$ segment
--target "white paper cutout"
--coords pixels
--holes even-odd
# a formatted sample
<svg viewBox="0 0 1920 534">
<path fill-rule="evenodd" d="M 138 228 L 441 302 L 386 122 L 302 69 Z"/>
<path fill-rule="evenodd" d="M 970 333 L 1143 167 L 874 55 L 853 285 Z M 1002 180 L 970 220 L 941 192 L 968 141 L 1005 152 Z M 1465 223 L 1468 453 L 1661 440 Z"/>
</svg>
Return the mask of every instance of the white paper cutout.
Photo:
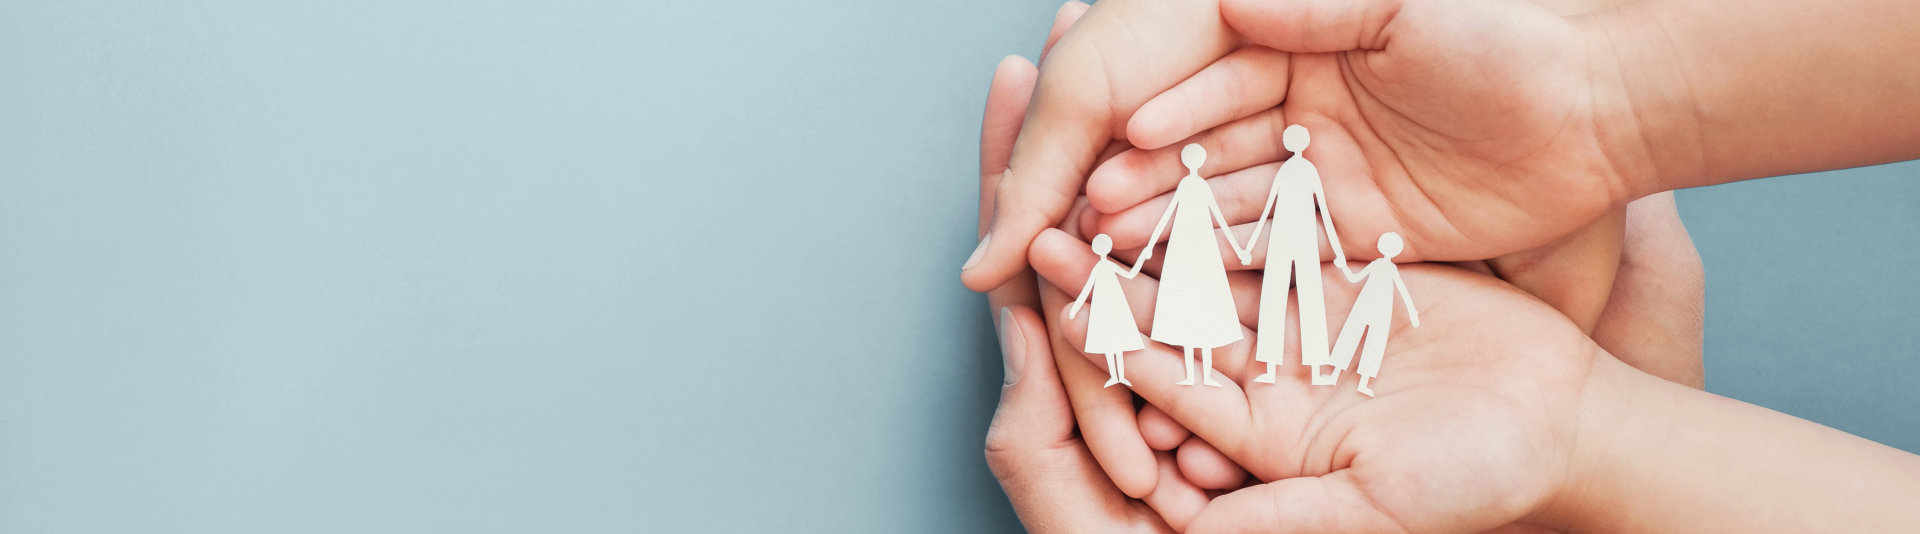
<svg viewBox="0 0 1920 534">
<path fill-rule="evenodd" d="M 1073 319 L 1090 296 L 1093 298 L 1083 352 L 1105 354 L 1110 377 L 1103 387 L 1110 387 L 1117 384 L 1133 386 L 1125 377 L 1124 352 L 1144 349 L 1144 343 L 1119 282 L 1119 277 L 1134 278 L 1139 270 L 1126 271 L 1108 258 L 1112 245 L 1110 237 L 1100 233 L 1092 240 L 1091 249 L 1099 258 L 1089 274 L 1087 283 L 1069 310 L 1068 318 Z"/>
<path fill-rule="evenodd" d="M 1190 171 L 1180 182 L 1166 211 L 1158 222 L 1134 268 L 1135 272 L 1152 256 L 1154 247 L 1170 221 L 1174 224 L 1167 236 L 1168 252 L 1162 268 L 1151 336 L 1154 341 L 1182 347 L 1188 376 L 1175 385 L 1193 385 L 1195 379 L 1194 352 L 1200 352 L 1204 371 L 1201 380 L 1206 386 L 1221 387 L 1213 378 L 1212 350 L 1241 340 L 1240 323 L 1213 232 L 1220 230 L 1243 263 L 1250 263 L 1250 254 L 1239 246 L 1208 185 L 1197 173 L 1207 154 L 1199 144 L 1188 144 L 1182 149 L 1181 160 Z"/>
<path fill-rule="evenodd" d="M 1397 291 L 1405 305 L 1411 326 L 1417 328 L 1419 324 L 1417 310 L 1392 258 L 1402 251 L 1404 244 L 1398 233 L 1389 232 L 1382 235 L 1378 242 L 1378 249 L 1382 257 L 1373 261 L 1357 273 L 1348 270 L 1343 261 L 1338 265 L 1351 283 L 1366 280 L 1332 349 L 1329 362 L 1336 368 L 1323 382 L 1316 371 L 1314 385 L 1331 385 L 1337 383 L 1340 372 L 1345 370 L 1352 359 L 1357 345 L 1363 346 L 1357 371 L 1361 376 L 1358 391 L 1371 397 L 1375 394 L 1369 387 L 1370 380 L 1377 376 L 1388 340 L 1394 306 L 1393 293 Z"/>
<path fill-rule="evenodd" d="M 1344 271 L 1345 257 L 1326 202 L 1326 194 L 1316 167 L 1303 155 L 1310 142 L 1309 132 L 1302 125 L 1291 125 L 1283 133 L 1284 147 L 1294 154 L 1278 170 L 1247 246 L 1249 252 L 1255 247 L 1271 213 L 1273 222 L 1263 274 L 1255 351 L 1255 360 L 1266 364 L 1266 371 L 1252 381 L 1273 384 L 1278 366 L 1283 364 L 1289 286 L 1297 287 L 1302 363 L 1310 368 L 1315 383 L 1321 383 L 1320 366 L 1329 364 L 1328 330 L 1318 247 L 1319 228 L 1323 225 L 1335 256 L 1335 261 Z"/>
</svg>

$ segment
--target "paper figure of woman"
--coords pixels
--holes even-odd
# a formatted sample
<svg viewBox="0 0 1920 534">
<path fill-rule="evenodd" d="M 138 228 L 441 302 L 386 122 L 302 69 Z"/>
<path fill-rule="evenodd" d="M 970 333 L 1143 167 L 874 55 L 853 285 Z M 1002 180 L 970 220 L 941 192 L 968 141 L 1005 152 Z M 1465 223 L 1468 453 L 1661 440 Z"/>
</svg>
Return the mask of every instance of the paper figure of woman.
<svg viewBox="0 0 1920 534">
<path fill-rule="evenodd" d="M 1180 158 L 1189 171 L 1176 188 L 1172 201 L 1156 225 L 1135 270 L 1147 260 L 1170 222 L 1172 226 L 1167 236 L 1167 256 L 1163 264 L 1151 335 L 1152 340 L 1184 348 L 1187 376 L 1176 385 L 1192 385 L 1195 380 L 1195 352 L 1199 353 L 1203 361 L 1202 383 L 1217 387 L 1221 385 L 1212 378 L 1212 350 L 1242 339 L 1241 327 L 1214 234 L 1219 229 L 1244 264 L 1250 262 L 1250 255 L 1239 246 L 1208 185 L 1197 173 L 1207 154 L 1199 144 L 1189 144 L 1183 148 Z"/>
</svg>

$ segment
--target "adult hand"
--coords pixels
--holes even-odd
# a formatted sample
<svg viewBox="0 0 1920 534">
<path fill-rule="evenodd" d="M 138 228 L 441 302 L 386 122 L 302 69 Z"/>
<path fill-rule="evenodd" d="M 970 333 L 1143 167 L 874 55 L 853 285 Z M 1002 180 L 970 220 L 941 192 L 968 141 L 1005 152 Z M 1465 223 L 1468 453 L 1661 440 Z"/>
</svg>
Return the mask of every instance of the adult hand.
<svg viewBox="0 0 1920 534">
<path fill-rule="evenodd" d="M 1256 2 L 1252 0 L 1221 0 L 1222 20 L 1257 45 L 1227 55 L 1141 106 L 1128 125 L 1128 139 L 1140 149 L 1160 148 L 1214 127 L 1280 106 L 1287 123 L 1304 125 L 1313 133 L 1308 155 L 1323 174 L 1330 207 L 1349 244 L 1363 244 L 1388 231 L 1400 232 L 1407 242 L 1405 261 L 1454 261 L 1492 258 L 1549 244 L 1652 190 L 1633 151 L 1632 119 L 1618 96 L 1591 82 L 1591 55 L 1600 53 L 1580 26 L 1539 6 L 1519 1 L 1466 3 L 1410 0 Z M 1090 186 L 1096 207 L 1145 198 L 1119 198 Z M 1348 246 L 1364 255 L 1368 247 Z"/>
<path fill-rule="evenodd" d="M 1420 329 L 1395 327 L 1373 399 L 1354 392 L 1351 375 L 1337 387 L 1312 387 L 1303 367 L 1287 366 L 1277 385 L 1252 384 L 1245 343 L 1230 345 L 1216 361 L 1228 384 L 1222 388 L 1184 388 L 1171 385 L 1184 370 L 1179 350 L 1157 344 L 1127 355 L 1135 391 L 1261 481 L 1281 481 L 1218 498 L 1208 509 L 1264 511 L 1254 526 L 1287 530 L 1342 530 L 1479 531 L 1527 519 L 1554 497 L 1567 473 L 1573 422 L 1578 419 L 1583 380 L 1600 350 L 1567 319 L 1540 302 L 1492 278 L 1439 265 L 1405 265 L 1400 272 L 1423 310 L 1434 311 Z M 1034 268 L 1054 286 L 1082 279 L 1093 261 L 1083 244 L 1061 232 L 1047 232 L 1035 242 Z M 1358 289 L 1326 269 L 1329 317 L 1344 317 Z M 1154 282 L 1142 276 L 1124 289 L 1136 310 L 1152 309 Z M 1085 320 L 1058 323 L 1068 338 L 1084 334 Z M 1207 510 L 1192 526 L 1196 531 L 1218 525 Z M 1249 277 L 1229 276 L 1229 285 L 1244 286 Z M 1251 499 L 1267 508 L 1243 505 Z"/>
<path fill-rule="evenodd" d="M 1052 359 L 1053 350 L 1074 351 L 1029 310 L 1040 303 L 1032 270 L 1022 269 L 1011 281 L 987 294 L 1002 337 L 1009 377 L 986 444 L 988 461 L 1027 528 L 1035 532 L 1080 531 L 1165 531 L 1169 525 L 1182 527 L 1205 502 L 1205 495 L 1181 477 L 1171 454 L 1148 450 L 1135 424 L 1131 393 L 1101 387 L 1105 373 L 1083 358 Z M 1008 57 L 997 68 L 988 95 L 981 136 L 981 232 L 992 212 L 992 191 L 1005 174 L 1007 160 L 1037 74 L 1033 64 L 1017 57 Z M 1076 2 L 1061 7 L 1048 46 L 1087 8 Z M 1136 501 L 1116 487 L 1114 480 L 1134 481 Z M 1091 441 L 1100 441 L 1113 456 L 1100 457 L 1088 446 Z"/>
<path fill-rule="evenodd" d="M 1661 193 L 1638 200 L 1629 205 L 1625 240 L 1618 277 L 1606 307 L 1592 335 L 1595 342 L 1627 364 L 1657 377 L 1694 388 L 1702 388 L 1703 283 L 1701 262 L 1678 215 L 1672 193 Z M 1142 434 L 1153 450 L 1176 451 L 1182 478 L 1208 490 L 1236 490 L 1248 486 L 1247 472 L 1150 404 L 1143 407 L 1139 419 Z M 1539 531 L 1544 529 L 1513 523 L 1499 532 Z M 1258 298 L 1259 292 L 1236 291 L 1236 300 Z M 1253 287 L 1242 279 L 1235 289 Z M 1492 274 L 1486 267 L 1469 265 L 1484 273 Z M 1338 257 L 1334 264 L 1344 269 Z"/>
<path fill-rule="evenodd" d="M 1171 454 L 1159 453 L 1156 463 L 1160 481 L 1144 501 L 1133 500 L 1116 488 L 1075 433 L 1073 412 L 1053 359 L 1054 350 L 1072 350 L 1062 339 L 1050 335 L 1045 323 L 1028 307 L 1007 307 L 997 314 L 1008 377 L 985 444 L 987 462 L 1029 532 L 1173 532 L 1171 525 L 1183 526 L 1208 502 L 1205 493 L 1182 480 Z"/>
</svg>

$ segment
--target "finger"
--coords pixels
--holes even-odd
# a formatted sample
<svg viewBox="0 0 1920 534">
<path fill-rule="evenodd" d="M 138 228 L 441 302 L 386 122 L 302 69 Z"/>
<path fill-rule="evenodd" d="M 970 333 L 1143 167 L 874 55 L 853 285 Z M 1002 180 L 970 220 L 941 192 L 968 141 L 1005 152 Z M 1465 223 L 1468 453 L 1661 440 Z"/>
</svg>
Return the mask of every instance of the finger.
<svg viewBox="0 0 1920 534">
<path fill-rule="evenodd" d="M 1296 477 L 1243 489 L 1216 498 L 1194 518 L 1186 531 L 1190 534 L 1365 532 L 1400 532 L 1409 530 L 1372 504 L 1373 500 L 1355 483 L 1352 469 L 1346 469 L 1319 477 Z"/>
<path fill-rule="evenodd" d="M 1227 458 L 1226 456 L 1202 439 L 1195 437 L 1189 439 L 1179 447 L 1177 458 L 1182 475 L 1197 487 L 1216 490 L 1227 490 L 1238 489 L 1244 485 L 1249 475 L 1247 471 Z"/>
<path fill-rule="evenodd" d="M 1311 53 L 1383 49 L 1388 39 L 1388 29 L 1403 4 L 1397 0 L 1299 0 L 1280 2 L 1265 0 L 1221 0 L 1221 17 L 1236 31 L 1256 43 L 1286 52 Z"/>
<path fill-rule="evenodd" d="M 1152 451 L 1141 436 L 1135 418 L 1132 393 L 1124 388 L 1104 386 L 1109 373 L 1087 358 L 1056 358 L 1056 366 L 1061 374 L 1085 443 L 1113 483 L 1130 497 L 1138 498 L 1151 494 L 1157 483 L 1158 475 Z M 1043 305 L 1058 309 L 1065 308 L 1068 297 L 1052 285 L 1043 283 L 1041 291 Z M 1084 339 L 1084 336 L 1068 336 L 1055 325 L 1051 325 L 1050 334 L 1058 338 L 1061 354 L 1071 355 L 1078 353 L 1078 343 L 1067 343 L 1068 339 Z"/>
<path fill-rule="evenodd" d="M 1150 448 L 1160 451 L 1172 451 L 1183 443 L 1191 434 L 1191 432 L 1153 405 L 1147 404 L 1140 409 L 1137 419 L 1143 437 Z"/>
<path fill-rule="evenodd" d="M 1638 369 L 1677 383 L 1699 388 L 1704 385 L 1702 356 L 1704 297 L 1704 277 L 1701 259 L 1678 214 L 1671 191 L 1636 200 L 1627 207 L 1626 235 L 1613 291 L 1592 334 L 1595 341 L 1612 354 Z"/>
<path fill-rule="evenodd" d="M 1032 63 L 1017 55 L 1008 55 L 997 65 L 989 87 L 981 129 L 980 150 L 981 193 L 980 200 L 980 233 L 984 235 L 994 207 L 993 195 L 1006 169 L 1038 76 L 1038 70 Z"/>
<path fill-rule="evenodd" d="M 1159 452 L 1156 457 L 1158 467 L 1159 479 L 1154 491 L 1142 499 L 1175 531 L 1183 531 L 1194 516 L 1207 505 L 1209 498 L 1205 491 L 1184 478 L 1173 453 Z"/>
<path fill-rule="evenodd" d="M 1115 213 L 1174 190 L 1187 171 L 1178 154 L 1187 143 L 1199 143 L 1207 149 L 1208 157 L 1199 170 L 1203 177 L 1214 177 L 1260 164 L 1283 161 L 1290 153 L 1284 150 L 1281 135 L 1286 125 L 1281 107 L 1274 107 L 1202 132 L 1184 140 L 1155 150 L 1134 149 L 1123 152 L 1097 166 L 1089 178 L 1085 192 L 1095 208 L 1103 213 Z"/>
<path fill-rule="evenodd" d="M 1249 429 L 1245 423 L 1251 412 L 1251 407 L 1245 392 L 1232 374 L 1202 368 L 1196 356 L 1196 373 L 1213 372 L 1221 387 L 1199 385 L 1185 386 L 1174 385 L 1187 374 L 1182 349 L 1151 341 L 1142 350 L 1126 353 L 1128 378 L 1133 382 L 1132 391 L 1190 429 L 1194 435 L 1213 443 L 1244 444 Z M 1075 319 L 1068 319 L 1063 305 L 1054 321 L 1068 340 L 1084 339 L 1087 325 L 1085 314 Z M 1215 365 L 1232 360 L 1246 361 L 1251 356 L 1244 351 L 1229 352 L 1224 349 L 1241 346 L 1243 342 L 1215 349 Z M 1093 359 L 1102 356 L 1083 354 L 1090 366 Z"/>
<path fill-rule="evenodd" d="M 1160 520 L 1140 509 L 1111 483 L 1090 452 L 1073 435 L 1075 421 L 1072 407 L 1055 367 L 1054 352 L 1064 347 L 1029 308 L 1019 307 L 1003 311 L 1002 331 L 1008 333 L 1008 351 L 1021 351 L 1019 378 L 1003 388 L 1001 400 L 988 432 L 985 455 L 991 471 L 1000 482 L 1022 522 L 1034 531 L 1044 531 L 1049 525 L 1071 525 L 1101 531 L 1166 531 Z M 1194 511 L 1170 506 L 1177 513 L 1189 518 Z M 1192 504 L 1176 503 L 1188 509 Z"/>
<path fill-rule="evenodd" d="M 1077 0 L 1073 0 L 1065 3 L 1057 10 L 1055 18 L 1040 55 L 1041 61 L 1045 61 L 1046 55 L 1066 32 L 1092 7 L 1088 4 Z"/>
<path fill-rule="evenodd" d="M 1143 104 L 1128 123 L 1127 138 L 1133 145 L 1146 149 L 1162 148 L 1200 132 L 1274 108 L 1284 100 L 1288 82 L 1289 54 L 1256 45 L 1241 48 L 1202 69 L 1191 77 Z"/>
<path fill-rule="evenodd" d="M 990 424 L 986 444 L 990 460 L 998 452 L 1017 465 L 1031 451 L 1048 449 L 1072 439 L 1075 421 L 1065 390 L 1055 369 L 1052 345 L 1044 322 L 1031 308 L 1009 307 L 1000 310 L 998 328 L 1002 337 L 1002 349 L 1008 362 L 1010 384 L 1003 387 L 1000 403 Z"/>
<path fill-rule="evenodd" d="M 980 154 L 981 232 L 985 232 L 985 226 L 992 211 L 992 192 L 1003 174 L 1029 100 L 1038 70 L 1029 62 L 1018 56 L 1007 56 L 997 67 L 990 86 L 982 126 Z M 1011 306 L 1037 307 L 1039 303 L 1030 269 L 1023 269 L 1013 280 L 988 293 L 989 311 Z"/>
<path fill-rule="evenodd" d="M 1033 237 L 1062 220 L 1073 198 L 1078 196 L 1097 155 L 1118 133 L 1115 128 L 1143 102 L 1188 77 L 1237 46 L 1237 40 L 1220 20 L 1216 3 L 1207 2 L 1147 2 L 1105 5 L 1090 9 L 1050 51 L 1010 163 L 1008 176 L 998 185 L 992 227 L 962 268 L 962 283 L 979 292 L 999 286 L 1020 270 Z M 1129 57 L 1125 62 L 1106 61 L 1110 57 Z"/>
<path fill-rule="evenodd" d="M 1615 274 L 1619 266 L 1624 229 L 1625 211 L 1616 211 L 1546 245 L 1529 250 L 1490 259 L 1487 263 L 1497 276 L 1549 304 L 1580 326 L 1584 332 L 1591 333 L 1605 307 L 1614 285 Z"/>
</svg>

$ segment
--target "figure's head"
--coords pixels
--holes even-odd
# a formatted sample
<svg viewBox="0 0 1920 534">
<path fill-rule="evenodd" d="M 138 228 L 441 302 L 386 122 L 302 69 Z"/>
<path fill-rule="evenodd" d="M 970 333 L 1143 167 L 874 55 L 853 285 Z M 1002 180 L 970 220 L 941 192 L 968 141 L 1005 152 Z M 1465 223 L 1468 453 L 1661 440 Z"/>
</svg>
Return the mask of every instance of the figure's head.
<svg viewBox="0 0 1920 534">
<path fill-rule="evenodd" d="M 1091 248 L 1094 253 L 1101 256 L 1105 256 L 1111 252 L 1112 244 L 1110 237 L 1106 234 L 1102 233 L 1095 236 L 1091 243 Z"/>
<path fill-rule="evenodd" d="M 1191 171 L 1197 173 L 1198 168 L 1203 164 L 1206 158 L 1206 152 L 1200 144 L 1193 143 L 1185 146 L 1181 153 L 1181 159 L 1184 165 Z"/>
<path fill-rule="evenodd" d="M 1390 259 L 1398 255 L 1403 250 L 1404 244 L 1402 239 L 1396 232 L 1387 232 L 1380 237 L 1377 246 L 1380 253 L 1385 258 Z"/>
<path fill-rule="evenodd" d="M 1295 124 L 1287 127 L 1283 133 L 1283 145 L 1286 150 L 1298 154 L 1305 150 L 1310 145 L 1310 136 L 1308 130 L 1303 126 Z"/>
</svg>

